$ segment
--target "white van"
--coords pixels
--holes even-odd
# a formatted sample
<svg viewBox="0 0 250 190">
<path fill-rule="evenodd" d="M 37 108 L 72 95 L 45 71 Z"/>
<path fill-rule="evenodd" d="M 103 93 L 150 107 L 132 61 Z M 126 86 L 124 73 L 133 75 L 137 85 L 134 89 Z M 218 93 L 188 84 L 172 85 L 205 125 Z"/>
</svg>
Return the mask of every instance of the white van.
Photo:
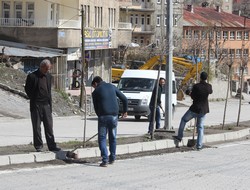
<svg viewBox="0 0 250 190">
<path fill-rule="evenodd" d="M 122 75 L 117 87 L 121 91 L 122 91 L 127 98 L 128 100 L 128 115 L 131 115 L 135 117 L 135 119 L 140 119 L 142 115 L 148 117 L 150 113 L 149 105 L 153 89 L 157 80 L 158 72 L 157 70 L 134 70 L 126 69 Z M 174 107 L 177 103 L 176 84 L 174 72 L 172 72 L 172 106 Z M 165 106 L 165 87 L 164 85 L 163 92 L 161 98 L 163 109 Z M 165 78 L 165 71 L 160 71 L 160 77 Z M 121 102 L 120 105 L 121 107 Z"/>
</svg>

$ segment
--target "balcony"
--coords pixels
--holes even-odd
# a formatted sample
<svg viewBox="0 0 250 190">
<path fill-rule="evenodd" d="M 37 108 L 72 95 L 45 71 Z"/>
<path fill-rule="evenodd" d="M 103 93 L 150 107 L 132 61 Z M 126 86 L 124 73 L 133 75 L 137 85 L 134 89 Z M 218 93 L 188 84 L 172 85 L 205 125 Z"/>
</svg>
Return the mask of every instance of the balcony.
<svg viewBox="0 0 250 190">
<path fill-rule="evenodd" d="M 132 30 L 132 24 L 131 23 L 123 22 L 119 22 L 118 25 L 118 29 L 125 30 Z"/>
<path fill-rule="evenodd" d="M 81 27 L 81 22 L 76 20 L 62 20 L 54 21 L 50 20 L 34 19 L 16 18 L 0 18 L 0 26 L 3 27 L 44 27 L 63 28 L 75 28 L 80 29 Z"/>
</svg>

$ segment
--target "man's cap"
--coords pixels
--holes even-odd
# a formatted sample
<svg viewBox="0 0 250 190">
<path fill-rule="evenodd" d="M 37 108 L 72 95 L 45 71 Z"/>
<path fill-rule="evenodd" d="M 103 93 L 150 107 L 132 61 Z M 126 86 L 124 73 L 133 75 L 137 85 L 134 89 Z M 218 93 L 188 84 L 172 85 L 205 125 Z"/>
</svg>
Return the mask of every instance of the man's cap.
<svg viewBox="0 0 250 190">
<path fill-rule="evenodd" d="M 200 75 L 200 79 L 203 80 L 207 80 L 208 74 L 206 72 L 202 72 Z"/>
</svg>

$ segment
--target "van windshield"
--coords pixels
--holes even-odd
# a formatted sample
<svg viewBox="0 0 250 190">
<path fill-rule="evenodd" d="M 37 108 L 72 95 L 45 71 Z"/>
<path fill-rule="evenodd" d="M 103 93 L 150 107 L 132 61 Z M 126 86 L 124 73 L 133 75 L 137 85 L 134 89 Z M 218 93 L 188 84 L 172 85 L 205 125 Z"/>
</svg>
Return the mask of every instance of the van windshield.
<svg viewBox="0 0 250 190">
<path fill-rule="evenodd" d="M 119 90 L 126 91 L 141 91 L 150 92 L 152 91 L 154 87 L 155 79 L 136 78 L 135 78 L 123 78 L 119 81 L 118 88 Z"/>
</svg>

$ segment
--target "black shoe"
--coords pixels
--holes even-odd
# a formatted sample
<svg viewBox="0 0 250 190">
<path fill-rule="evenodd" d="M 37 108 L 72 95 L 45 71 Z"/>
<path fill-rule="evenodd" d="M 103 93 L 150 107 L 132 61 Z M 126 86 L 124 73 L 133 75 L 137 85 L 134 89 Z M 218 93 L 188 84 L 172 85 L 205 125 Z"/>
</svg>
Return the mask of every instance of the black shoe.
<svg viewBox="0 0 250 190">
<path fill-rule="evenodd" d="M 192 149 L 197 151 L 201 151 L 203 149 L 198 147 L 193 147 Z"/>
<path fill-rule="evenodd" d="M 36 148 L 36 152 L 43 152 L 43 149 L 42 148 L 38 148 L 37 150 Z"/>
<path fill-rule="evenodd" d="M 48 150 L 53 151 L 60 151 L 62 149 L 58 147 L 55 147 Z"/>
<path fill-rule="evenodd" d="M 108 166 L 107 162 L 103 162 L 98 166 L 103 167 L 107 167 Z"/>
<path fill-rule="evenodd" d="M 181 139 L 177 136 L 172 136 L 174 140 L 179 141 L 177 142 L 181 142 Z"/>
<path fill-rule="evenodd" d="M 109 163 L 110 165 L 114 164 L 115 161 L 113 160 L 111 161 L 109 161 Z"/>
</svg>

